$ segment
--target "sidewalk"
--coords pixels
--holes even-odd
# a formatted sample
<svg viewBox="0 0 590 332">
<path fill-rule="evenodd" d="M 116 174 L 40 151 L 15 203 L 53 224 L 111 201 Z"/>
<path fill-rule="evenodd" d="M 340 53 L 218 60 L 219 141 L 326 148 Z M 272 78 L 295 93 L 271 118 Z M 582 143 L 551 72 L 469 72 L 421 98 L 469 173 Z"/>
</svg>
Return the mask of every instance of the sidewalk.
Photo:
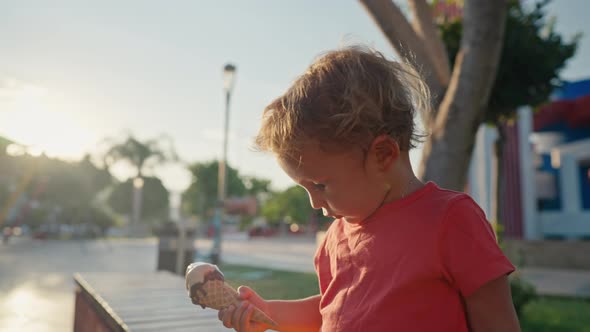
<svg viewBox="0 0 590 332">
<path fill-rule="evenodd" d="M 540 295 L 575 297 L 590 298 L 590 271 L 586 270 L 576 270 L 556 269 L 532 267 L 518 269 L 524 279 L 534 285 Z"/>
</svg>

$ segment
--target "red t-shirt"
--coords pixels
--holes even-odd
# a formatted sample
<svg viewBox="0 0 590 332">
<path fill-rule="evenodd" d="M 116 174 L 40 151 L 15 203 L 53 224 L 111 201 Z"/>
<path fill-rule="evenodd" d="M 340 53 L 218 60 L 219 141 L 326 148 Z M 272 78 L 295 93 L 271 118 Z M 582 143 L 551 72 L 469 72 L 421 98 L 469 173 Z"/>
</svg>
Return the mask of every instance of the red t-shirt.
<svg viewBox="0 0 590 332">
<path fill-rule="evenodd" d="M 322 317 L 322 331 L 440 331 L 459 332 L 468 330 L 462 297 L 466 297 L 491 280 L 514 271 L 514 267 L 503 254 L 497 244 L 494 233 L 483 212 L 467 194 L 441 189 L 430 181 L 424 187 L 402 199 L 384 205 L 371 217 L 359 225 L 349 224 L 340 219 L 333 222 L 315 256 L 315 267 L 319 279 L 321 295 L 320 310 Z"/>
</svg>

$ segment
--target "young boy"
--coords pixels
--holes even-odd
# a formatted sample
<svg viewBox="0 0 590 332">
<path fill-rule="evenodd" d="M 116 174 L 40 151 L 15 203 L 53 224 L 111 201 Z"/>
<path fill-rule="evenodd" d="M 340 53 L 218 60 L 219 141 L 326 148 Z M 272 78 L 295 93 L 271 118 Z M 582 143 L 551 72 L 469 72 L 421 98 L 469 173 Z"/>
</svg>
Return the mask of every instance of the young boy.
<svg viewBox="0 0 590 332">
<path fill-rule="evenodd" d="M 321 294 L 305 299 L 292 301 L 264 300 L 248 287 L 241 287 L 242 307 L 220 310 L 219 317 L 225 326 L 240 331 L 263 331 L 270 327 L 250 321 L 253 306 L 260 308 L 279 324 L 278 331 L 503 331 L 520 331 L 512 302 L 507 276 L 515 269 L 498 247 L 493 231 L 480 207 L 466 194 L 442 189 L 432 182 L 424 184 L 415 176 L 410 163 L 409 152 L 420 137 L 416 134 L 413 121 L 416 111 L 429 105 L 428 90 L 417 72 L 410 65 L 386 60 L 380 53 L 360 47 L 351 47 L 328 53 L 316 61 L 285 94 L 274 101 L 265 109 L 262 124 L 256 143 L 261 150 L 272 152 L 285 172 L 297 183 L 307 190 L 313 209 L 323 209 L 324 215 L 335 218 L 317 252 L 314 259 Z"/>
</svg>

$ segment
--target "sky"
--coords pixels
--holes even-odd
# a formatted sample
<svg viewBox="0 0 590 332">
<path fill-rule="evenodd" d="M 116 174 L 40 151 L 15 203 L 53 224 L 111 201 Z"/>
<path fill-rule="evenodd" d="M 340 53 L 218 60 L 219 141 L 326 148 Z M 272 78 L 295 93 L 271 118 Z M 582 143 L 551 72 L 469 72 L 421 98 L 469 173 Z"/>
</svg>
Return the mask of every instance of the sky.
<svg viewBox="0 0 590 332">
<path fill-rule="evenodd" d="M 293 184 L 268 154 L 252 151 L 252 140 L 259 127 L 261 112 L 268 103 L 287 89 L 292 82 L 321 53 L 345 44 L 362 43 L 372 46 L 393 58 L 395 54 L 383 35 L 358 1 L 349 0 L 249 1 L 194 1 L 112 0 L 90 1 L 70 0 L 38 1 L 24 0 L 14 1 L 0 0 L 0 135 L 34 147 L 50 156 L 73 160 L 80 159 L 85 153 L 98 154 L 104 147 L 104 138 L 121 138 L 130 132 L 142 141 L 166 134 L 172 138 L 177 152 L 185 163 L 209 161 L 221 157 L 224 101 L 222 68 L 228 61 L 237 66 L 237 75 L 230 108 L 229 163 L 243 174 L 271 179 L 275 188 L 281 189 Z M 590 77 L 590 19 L 590 0 L 554 0 L 549 7 L 550 15 L 557 16 L 556 29 L 567 37 L 579 32 L 585 33 L 575 58 L 569 62 L 561 76 L 571 80 Z M 183 165 L 170 165 L 154 170 L 170 191 L 178 193 L 190 184 L 190 175 Z M 121 180 L 131 175 L 129 167 L 118 165 L 113 171 Z M 419 162 L 419 151 L 413 155 L 413 163 Z"/>
</svg>

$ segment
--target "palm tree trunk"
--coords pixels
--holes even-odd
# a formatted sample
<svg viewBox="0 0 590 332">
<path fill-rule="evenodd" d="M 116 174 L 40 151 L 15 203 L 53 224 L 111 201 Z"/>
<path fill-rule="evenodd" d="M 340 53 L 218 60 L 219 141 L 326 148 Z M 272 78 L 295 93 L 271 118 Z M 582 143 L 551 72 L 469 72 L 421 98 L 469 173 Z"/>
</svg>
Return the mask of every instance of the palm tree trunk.
<svg viewBox="0 0 590 332">
<path fill-rule="evenodd" d="M 418 67 L 431 91 L 434 100 L 440 101 L 445 90 L 446 86 L 438 79 L 442 75 L 437 75 L 435 63 L 433 61 L 424 42 L 406 18 L 399 7 L 391 0 L 359 0 L 389 41 L 391 45 L 399 55 Z M 422 119 L 426 127 L 430 119 L 429 110 L 420 110 Z M 418 24 L 418 26 L 424 27 L 428 24 Z M 425 18 L 422 15 L 415 19 Z"/>
<path fill-rule="evenodd" d="M 457 56 L 450 85 L 440 106 L 431 128 L 431 135 L 424 147 L 422 164 L 419 173 L 424 180 L 433 180 L 443 187 L 456 190 L 463 190 L 467 179 L 468 168 L 472 153 L 477 129 L 482 119 L 482 115 L 489 98 L 495 77 L 501 49 L 505 24 L 506 8 L 504 1 L 474 0 L 465 2 L 464 31 L 461 42 L 461 47 Z"/>
<path fill-rule="evenodd" d="M 433 65 L 433 69 L 436 74 L 438 80 L 443 87 L 447 87 L 450 79 L 450 71 L 449 58 L 443 41 L 439 34 L 438 28 L 433 20 L 433 14 L 430 5 L 424 0 L 408 0 L 411 9 L 414 17 L 412 25 L 417 34 L 423 42 L 431 60 Z"/>
</svg>

